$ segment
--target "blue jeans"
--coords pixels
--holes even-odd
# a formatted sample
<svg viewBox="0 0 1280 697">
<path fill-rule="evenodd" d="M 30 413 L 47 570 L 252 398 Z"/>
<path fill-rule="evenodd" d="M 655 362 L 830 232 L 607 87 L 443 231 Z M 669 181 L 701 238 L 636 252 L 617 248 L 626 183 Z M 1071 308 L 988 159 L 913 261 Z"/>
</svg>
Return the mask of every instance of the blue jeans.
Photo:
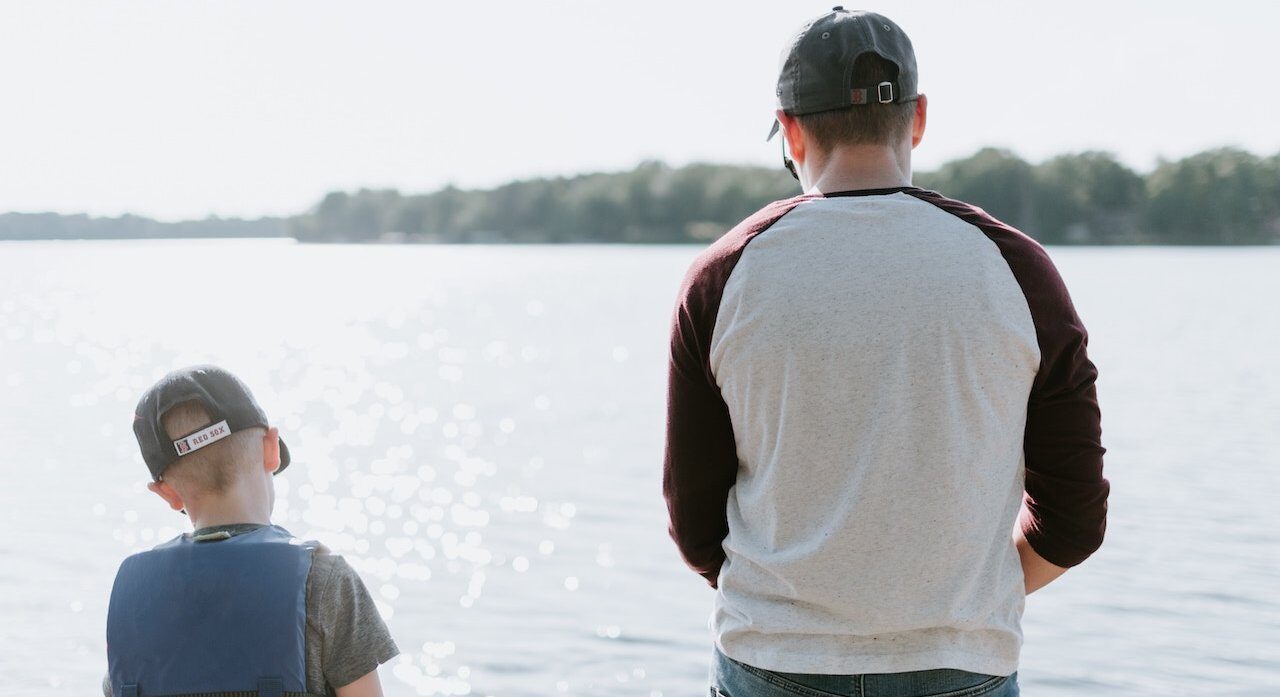
<svg viewBox="0 0 1280 697">
<path fill-rule="evenodd" d="M 765 670 L 734 661 L 716 650 L 712 661 L 710 697 L 1019 697 L 1016 673 L 1009 676 L 993 676 L 951 669 L 940 669 L 901 673 L 850 675 L 828 675 L 784 673 Z"/>
</svg>

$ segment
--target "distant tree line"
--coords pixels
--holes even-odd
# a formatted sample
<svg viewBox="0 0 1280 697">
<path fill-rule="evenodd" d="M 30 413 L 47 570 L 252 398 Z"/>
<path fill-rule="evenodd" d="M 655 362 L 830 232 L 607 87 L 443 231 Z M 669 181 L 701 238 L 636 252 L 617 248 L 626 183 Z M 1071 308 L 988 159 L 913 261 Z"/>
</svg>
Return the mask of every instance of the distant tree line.
<svg viewBox="0 0 1280 697">
<path fill-rule="evenodd" d="M 629 172 L 594 174 L 513 182 L 488 191 L 462 190 L 452 187 L 424 195 L 405 195 L 393 190 L 362 190 L 355 193 L 334 192 L 327 195 L 311 213 L 291 219 L 291 233 L 302 241 L 343 241 L 380 239 L 438 242 L 587 242 L 666 243 L 710 241 L 768 201 L 797 194 L 797 184 L 786 172 L 756 167 L 698 164 L 675 169 L 656 162 L 645 162 Z"/>
<path fill-rule="evenodd" d="M 202 220 L 174 222 L 162 222 L 135 215 L 125 215 L 117 217 L 92 217 L 83 214 L 63 215 L 52 213 L 0 213 L 0 240 L 67 240 L 184 238 L 287 237 L 289 232 L 286 220 L 279 218 L 263 218 L 250 220 L 212 217 Z"/>
<path fill-rule="evenodd" d="M 799 193 L 797 183 L 781 168 L 700 164 L 676 168 L 648 161 L 630 171 L 517 181 L 489 190 L 462 190 L 451 186 L 429 194 L 406 195 L 392 189 L 329 193 L 310 211 L 291 218 L 250 220 L 220 218 L 166 224 L 140 217 L 98 218 L 44 214 L 0 214 L 0 239 L 67 239 L 181 237 L 293 237 L 305 242 L 588 243 L 708 243 L 767 202 Z M 1174 161 L 1160 161 L 1148 175 L 1134 172 L 1107 153 L 1089 152 L 1061 156 L 1031 165 L 1008 151 L 990 148 L 915 176 L 915 184 L 978 205 L 1047 244 L 1280 244 L 1280 156 L 1262 157 L 1234 148 L 1212 150 Z"/>
<path fill-rule="evenodd" d="M 1005 150 L 985 149 L 968 158 L 948 163 L 935 172 L 917 175 L 916 184 L 975 204 L 1047 244 L 1271 244 L 1280 242 L 1280 155 L 1262 158 L 1241 150 L 1228 148 L 1208 151 L 1174 161 L 1160 161 L 1152 172 L 1144 176 L 1125 167 L 1108 154 L 1095 152 L 1059 156 L 1034 166 Z"/>
<path fill-rule="evenodd" d="M 392 189 L 329 193 L 312 212 L 290 219 L 291 235 L 308 242 L 391 241 L 452 242 L 494 242 L 707 243 L 767 202 L 799 193 L 797 184 L 783 169 L 701 164 L 675 168 L 649 161 L 628 172 L 513 182 L 488 191 L 466 191 L 451 187 L 426 195 L 404 195 Z M 988 148 L 915 177 L 915 184 L 975 204 L 1047 244 L 1270 244 L 1280 242 L 1280 155 L 1262 158 L 1238 149 L 1213 150 L 1175 161 L 1161 161 L 1149 175 L 1138 174 L 1104 152 L 1063 155 L 1034 166 L 1006 150 Z"/>
</svg>

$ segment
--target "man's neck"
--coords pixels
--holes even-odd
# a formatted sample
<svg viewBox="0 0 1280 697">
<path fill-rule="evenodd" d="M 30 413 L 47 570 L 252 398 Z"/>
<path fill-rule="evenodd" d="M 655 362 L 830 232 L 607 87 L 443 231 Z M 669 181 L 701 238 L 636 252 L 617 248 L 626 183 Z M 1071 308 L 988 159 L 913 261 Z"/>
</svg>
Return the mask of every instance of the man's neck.
<svg viewBox="0 0 1280 697">
<path fill-rule="evenodd" d="M 876 145 L 845 145 L 820 155 L 815 153 L 814 161 L 805 163 L 803 174 L 805 191 L 811 193 L 828 193 L 854 190 L 891 188 L 911 185 L 910 148 L 899 154 L 892 146 Z"/>
</svg>

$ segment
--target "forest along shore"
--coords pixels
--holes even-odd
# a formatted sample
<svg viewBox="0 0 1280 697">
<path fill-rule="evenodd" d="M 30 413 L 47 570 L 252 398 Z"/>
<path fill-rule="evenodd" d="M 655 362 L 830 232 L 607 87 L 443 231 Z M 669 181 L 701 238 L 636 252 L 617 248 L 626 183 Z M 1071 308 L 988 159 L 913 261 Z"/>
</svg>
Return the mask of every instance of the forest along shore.
<svg viewBox="0 0 1280 697">
<path fill-rule="evenodd" d="M 796 181 L 780 168 L 703 164 L 675 168 L 648 161 L 629 171 L 516 181 L 489 190 L 465 190 L 450 186 L 428 194 L 404 194 L 393 189 L 330 193 L 310 210 L 291 217 L 245 219 L 213 217 L 198 221 L 162 222 L 135 215 L 107 218 L 49 213 L 0 213 L 0 240 L 115 239 L 278 237 L 325 243 L 708 243 L 767 202 L 800 193 Z M 976 204 L 1045 244 L 1129 245 L 1263 245 L 1280 243 L 1280 154 L 1264 158 L 1233 147 L 1211 150 L 1174 161 L 1162 161 L 1148 174 L 1137 173 L 1104 152 L 1063 155 L 1033 165 L 1006 150 L 988 148 L 929 172 L 915 173 L 915 185 Z"/>
</svg>

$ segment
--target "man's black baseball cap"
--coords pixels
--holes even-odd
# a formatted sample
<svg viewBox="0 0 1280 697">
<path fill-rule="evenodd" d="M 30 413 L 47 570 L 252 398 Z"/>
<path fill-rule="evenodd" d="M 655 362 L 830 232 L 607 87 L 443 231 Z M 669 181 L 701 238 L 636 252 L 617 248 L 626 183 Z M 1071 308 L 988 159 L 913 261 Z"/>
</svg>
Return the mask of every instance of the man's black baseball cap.
<svg viewBox="0 0 1280 697">
<path fill-rule="evenodd" d="M 862 105 L 914 101 L 917 97 L 917 64 L 911 41 L 901 28 L 882 14 L 838 7 L 803 26 L 784 52 L 776 92 L 780 109 L 790 115 L 802 115 Z M 898 73 L 895 79 L 871 85 L 854 85 L 852 79 L 852 71 L 856 60 L 866 53 L 873 53 L 897 66 Z M 775 120 L 767 139 L 772 139 L 781 125 Z"/>
<path fill-rule="evenodd" d="M 226 370 L 215 366 L 203 365 L 176 370 L 166 375 L 143 395 L 136 408 L 133 429 L 144 459 L 155 481 L 159 481 L 164 470 L 183 456 L 213 443 L 231 434 L 248 428 L 269 426 L 266 416 L 245 384 Z M 177 439 L 169 438 L 161 419 L 171 408 L 189 401 L 198 402 L 210 416 L 210 423 Z M 282 439 L 280 445 L 280 465 L 275 474 L 284 470 L 290 462 L 290 454 Z"/>
</svg>

